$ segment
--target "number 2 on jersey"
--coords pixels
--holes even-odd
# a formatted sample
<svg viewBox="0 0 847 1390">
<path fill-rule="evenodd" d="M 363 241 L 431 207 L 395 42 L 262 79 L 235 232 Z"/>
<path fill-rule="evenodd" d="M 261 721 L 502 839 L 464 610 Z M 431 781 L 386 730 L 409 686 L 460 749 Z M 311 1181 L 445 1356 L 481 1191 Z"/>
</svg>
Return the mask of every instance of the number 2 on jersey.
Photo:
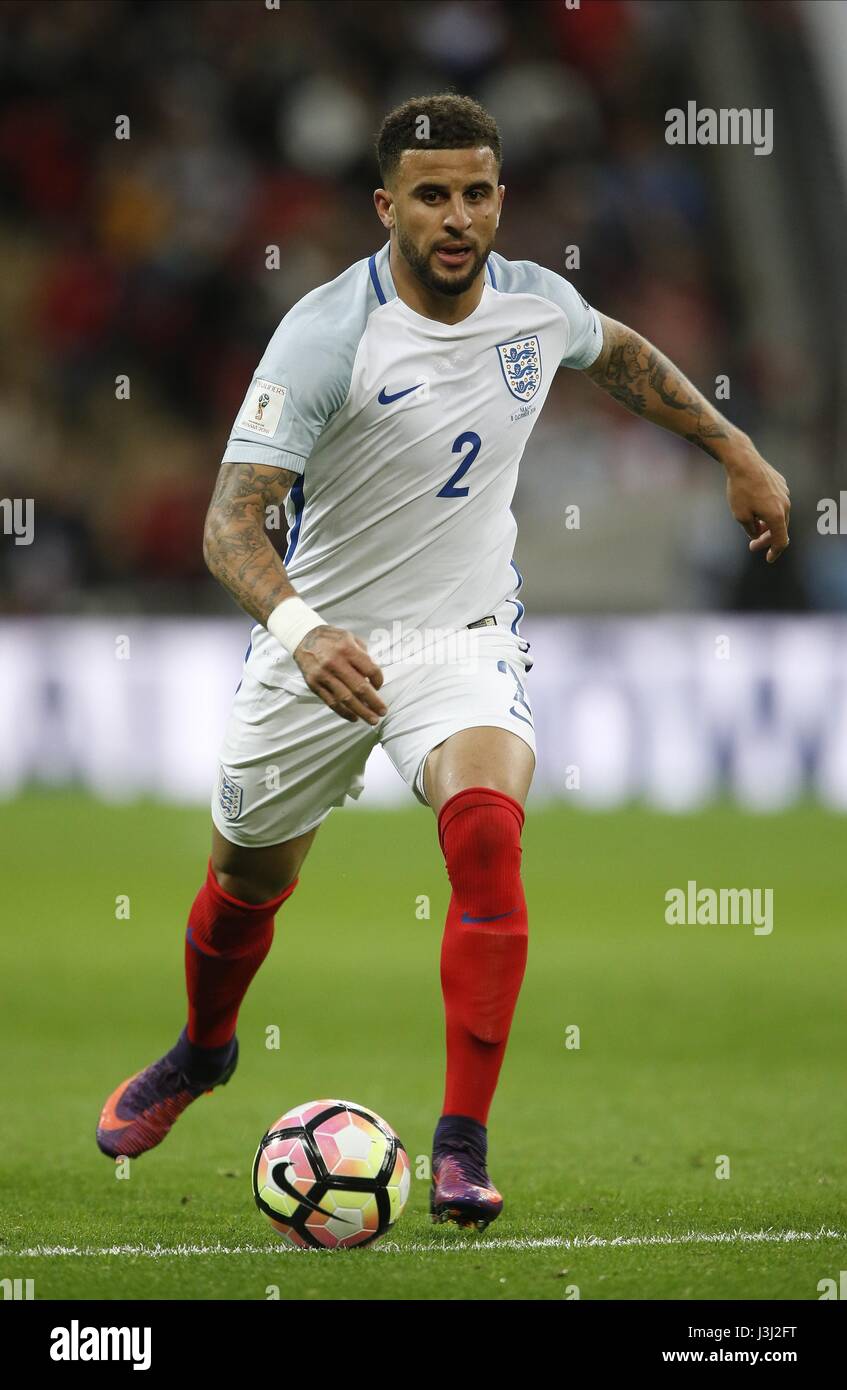
<svg viewBox="0 0 847 1390">
<path fill-rule="evenodd" d="M 455 486 L 468 471 L 475 459 L 481 446 L 481 439 L 475 432 L 468 431 L 457 437 L 452 447 L 452 453 L 461 453 L 466 445 L 471 445 L 470 449 L 454 473 L 436 495 L 449 498 L 468 496 L 469 492 L 469 486 L 459 487 Z"/>
</svg>

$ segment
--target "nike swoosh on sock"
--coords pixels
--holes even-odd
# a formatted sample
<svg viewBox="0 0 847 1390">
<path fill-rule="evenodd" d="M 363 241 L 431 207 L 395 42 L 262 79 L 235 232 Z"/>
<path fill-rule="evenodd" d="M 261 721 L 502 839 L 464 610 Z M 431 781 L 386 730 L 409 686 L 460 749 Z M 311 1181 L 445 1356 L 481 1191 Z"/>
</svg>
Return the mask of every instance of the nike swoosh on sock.
<svg viewBox="0 0 847 1390">
<path fill-rule="evenodd" d="M 508 912 L 485 917 L 473 917 L 463 912 L 461 920 L 463 924 L 474 924 L 500 920 L 513 914 L 518 909 L 513 909 Z"/>
</svg>

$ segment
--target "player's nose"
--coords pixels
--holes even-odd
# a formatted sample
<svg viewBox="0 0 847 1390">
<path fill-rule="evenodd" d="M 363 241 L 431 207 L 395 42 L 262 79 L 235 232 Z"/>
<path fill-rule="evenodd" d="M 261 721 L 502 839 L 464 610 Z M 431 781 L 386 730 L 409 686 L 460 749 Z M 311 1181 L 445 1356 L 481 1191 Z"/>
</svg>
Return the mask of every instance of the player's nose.
<svg viewBox="0 0 847 1390">
<path fill-rule="evenodd" d="M 451 203 L 450 208 L 444 220 L 444 225 L 456 230 L 465 231 L 471 224 L 472 220 L 466 209 L 462 195 L 457 193 Z"/>
</svg>

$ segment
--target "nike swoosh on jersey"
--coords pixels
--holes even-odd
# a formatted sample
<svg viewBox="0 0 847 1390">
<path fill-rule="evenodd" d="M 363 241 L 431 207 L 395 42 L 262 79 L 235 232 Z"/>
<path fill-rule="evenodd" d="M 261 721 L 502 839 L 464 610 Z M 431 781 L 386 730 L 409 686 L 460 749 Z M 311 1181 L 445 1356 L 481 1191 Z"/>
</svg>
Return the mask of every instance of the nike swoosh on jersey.
<svg viewBox="0 0 847 1390">
<path fill-rule="evenodd" d="M 425 383 L 420 383 L 393 394 L 387 394 L 387 390 L 384 386 L 377 397 L 378 403 L 385 405 L 390 403 L 420 388 Z"/>
<path fill-rule="evenodd" d="M 473 917 L 466 913 L 463 913 L 461 921 L 466 924 L 472 924 L 488 922 L 502 919 L 511 915 L 517 910 L 513 909 L 508 912 L 487 917 Z"/>
</svg>

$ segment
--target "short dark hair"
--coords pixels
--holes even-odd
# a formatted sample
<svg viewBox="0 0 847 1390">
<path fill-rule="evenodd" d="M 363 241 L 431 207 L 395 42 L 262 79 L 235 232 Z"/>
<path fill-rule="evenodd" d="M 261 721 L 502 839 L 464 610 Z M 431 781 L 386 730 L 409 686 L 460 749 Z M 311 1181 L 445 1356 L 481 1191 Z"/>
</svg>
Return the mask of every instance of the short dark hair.
<svg viewBox="0 0 847 1390">
<path fill-rule="evenodd" d="M 383 186 L 387 186 L 397 170 L 402 152 L 411 149 L 460 149 L 488 146 L 493 152 L 499 173 L 502 162 L 501 142 L 496 120 L 473 98 L 449 92 L 442 93 L 410 98 L 392 110 L 385 118 L 376 138 L 376 153 Z M 420 117 L 428 118 L 429 138 L 421 137 Z"/>
</svg>

